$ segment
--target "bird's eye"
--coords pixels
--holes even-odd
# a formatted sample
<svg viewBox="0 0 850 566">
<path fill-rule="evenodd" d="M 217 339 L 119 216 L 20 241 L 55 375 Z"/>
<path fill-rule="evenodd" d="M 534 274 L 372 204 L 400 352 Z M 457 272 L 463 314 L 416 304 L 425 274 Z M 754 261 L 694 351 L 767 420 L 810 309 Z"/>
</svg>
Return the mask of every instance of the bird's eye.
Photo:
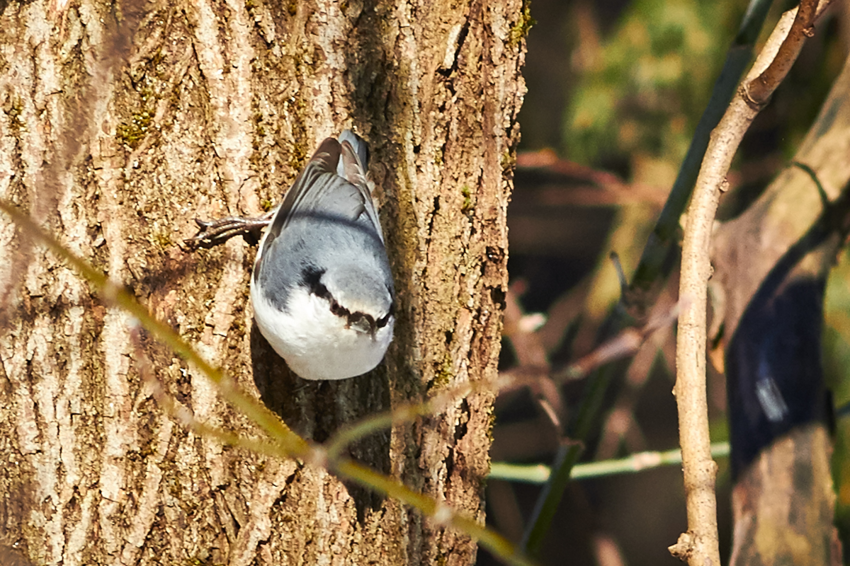
<svg viewBox="0 0 850 566">
<path fill-rule="evenodd" d="M 376 325 L 378 328 L 382 328 L 386 326 L 388 323 L 392 314 L 391 312 L 390 312 L 376 321 Z"/>
</svg>

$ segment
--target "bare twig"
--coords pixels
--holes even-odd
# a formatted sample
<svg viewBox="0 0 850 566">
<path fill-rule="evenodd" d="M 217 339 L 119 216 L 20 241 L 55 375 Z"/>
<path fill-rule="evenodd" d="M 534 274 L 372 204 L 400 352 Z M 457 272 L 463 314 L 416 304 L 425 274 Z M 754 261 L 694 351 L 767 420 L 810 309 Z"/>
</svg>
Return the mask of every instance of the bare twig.
<svg viewBox="0 0 850 566">
<path fill-rule="evenodd" d="M 675 322 L 681 307 L 677 304 L 665 312 L 652 318 L 643 327 L 633 327 L 624 329 L 616 336 L 602 344 L 593 351 L 555 374 L 556 381 L 572 380 L 584 377 L 592 370 L 614 361 L 634 355 L 653 332 Z"/>
<path fill-rule="evenodd" d="M 670 549 L 671 553 L 694 566 L 720 565 L 719 547 L 717 535 L 716 500 L 714 491 L 716 466 L 711 457 L 705 380 L 707 283 L 711 272 L 709 250 L 713 224 L 721 192 L 725 190 L 725 177 L 741 139 L 763 104 L 782 80 L 799 52 L 804 38 L 810 33 L 817 0 L 803 0 L 797 18 L 792 10 L 783 16 L 717 127 L 713 132 L 696 184 L 688 213 L 683 245 L 680 288 L 680 299 L 687 301 L 679 317 L 677 341 L 677 379 L 674 391 L 677 399 L 689 528 Z"/>
<path fill-rule="evenodd" d="M 614 362 L 634 353 L 650 333 L 663 321 L 672 322 L 674 316 L 650 321 L 644 331 L 633 328 L 627 328 L 618 335 L 600 346 L 601 352 L 595 351 L 579 361 L 579 367 L 572 366 L 556 377 L 560 379 L 581 377 L 601 365 L 603 366 L 596 380 L 589 385 L 589 393 L 579 408 L 574 427 L 569 438 L 563 438 L 556 454 L 552 469 L 552 473 L 534 507 L 530 521 L 522 542 L 523 548 L 528 552 L 536 552 L 543 539 L 553 518 L 570 477 L 570 473 L 583 450 L 582 440 L 587 437 L 592 423 L 592 419 L 599 411 L 608 382 L 615 371 L 623 369 Z"/>
<path fill-rule="evenodd" d="M 653 333 L 675 321 L 679 307 L 675 305 L 651 319 L 643 327 L 627 329 L 592 352 L 558 373 L 550 374 L 548 368 L 535 365 L 517 367 L 509 371 L 501 372 L 496 380 L 465 383 L 442 390 L 426 401 L 399 405 L 390 410 L 372 415 L 341 429 L 327 440 L 324 445 L 330 459 L 342 453 L 347 446 L 370 435 L 393 426 L 411 422 L 421 416 L 437 413 L 454 401 L 475 393 L 497 393 L 522 387 L 529 387 L 533 392 L 551 388 L 557 393 L 555 386 L 563 381 L 582 377 L 594 369 L 635 353 Z M 543 411 L 552 411 L 543 398 L 541 405 Z M 553 415 L 543 414 L 547 419 L 554 420 Z M 571 444 L 569 440 L 563 439 L 566 444 Z"/>
<path fill-rule="evenodd" d="M 651 451 L 636 453 L 623 458 L 579 464 L 573 467 L 570 478 L 574 480 L 598 478 L 608 476 L 635 473 L 664 466 L 681 464 L 682 460 L 681 450 L 677 448 L 661 452 Z M 539 484 L 545 483 L 549 479 L 551 472 L 550 467 L 542 464 L 512 464 L 504 462 L 492 462 L 489 478 L 526 483 Z M 728 457 L 730 448 L 728 442 L 711 444 L 711 453 L 713 457 Z"/>
<path fill-rule="evenodd" d="M 547 367 L 531 366 L 519 366 L 509 371 L 501 372 L 496 380 L 460 384 L 442 390 L 426 401 L 399 405 L 390 410 L 372 415 L 341 429 L 324 443 L 329 458 L 333 459 L 343 452 L 347 446 L 370 435 L 393 426 L 411 422 L 421 416 L 438 413 L 455 400 L 477 393 L 498 393 L 526 386 L 534 391 L 550 388 L 566 380 L 582 378 L 594 369 L 635 353 L 654 332 L 674 322 L 678 312 L 678 304 L 651 319 L 643 327 L 626 329 L 577 362 L 554 374 L 550 374 Z M 561 438 L 566 445 L 576 444 L 565 438 Z M 542 411 L 553 410 L 542 403 Z M 553 419 L 552 415 L 543 414 L 548 419 Z"/>
<path fill-rule="evenodd" d="M 624 205 L 638 203 L 648 203 L 658 206 L 663 205 L 663 190 L 659 187 L 641 183 L 627 183 L 612 173 L 595 169 L 562 159 L 550 148 L 539 151 L 517 153 L 517 173 L 533 172 L 537 173 L 531 183 L 535 196 L 534 202 L 554 206 L 581 206 Z M 542 173 L 543 178 L 538 180 Z"/>
<path fill-rule="evenodd" d="M 658 280 L 667 276 L 672 268 L 667 266 L 671 247 L 676 245 L 675 239 L 681 214 L 687 203 L 710 134 L 737 88 L 739 79 L 750 60 L 753 47 L 772 0 L 751 0 L 735 41 L 728 51 L 726 61 L 713 90 L 711 100 L 701 119 L 667 203 L 645 248 L 631 284 L 633 291 L 646 294 L 648 304 L 652 302 L 650 291 Z M 530 523 L 524 536 L 523 545 L 532 555 L 538 551 L 547 532 L 562 492 L 569 478 L 569 470 L 577 461 L 580 451 L 576 446 L 562 449 L 570 454 L 558 453 L 552 478 L 538 500 L 534 512 L 536 516 Z M 594 377 L 573 427 L 573 435 L 582 439 L 591 428 L 596 418 L 613 371 L 605 368 Z M 608 322 L 608 336 L 619 331 L 623 324 L 623 317 L 614 315 Z"/>
<path fill-rule="evenodd" d="M 224 445 L 241 447 L 258 454 L 275 457 L 286 457 L 290 455 L 283 453 L 280 446 L 266 440 L 255 440 L 216 428 L 197 420 L 190 409 L 175 399 L 165 391 L 162 383 L 156 378 L 154 368 L 142 345 L 140 330 L 142 326 L 138 323 L 134 323 L 130 330 L 130 338 L 134 348 L 135 362 L 140 374 L 142 381 L 149 389 L 150 393 L 159 406 L 169 415 L 185 427 L 201 437 L 217 440 Z"/>
<path fill-rule="evenodd" d="M 663 341 L 672 341 L 673 335 L 672 328 L 666 328 L 654 334 L 634 356 L 626 372 L 625 380 L 617 392 L 617 397 L 607 415 L 601 428 L 599 440 L 595 449 L 594 460 L 602 460 L 615 457 L 622 443 L 629 452 L 644 450 L 646 446 L 644 435 L 636 416 L 636 409 L 644 387 L 649 379 Z"/>
<path fill-rule="evenodd" d="M 817 0 L 803 0 L 800 4 L 791 27 L 774 58 L 770 60 L 766 69 L 756 78 L 744 84 L 744 97 L 747 102 L 754 105 L 759 110 L 766 104 L 772 94 L 790 70 L 800 51 L 806 39 L 814 34 L 813 28 L 816 17 L 830 4 L 832 0 L 822 1 L 819 6 Z"/>
<path fill-rule="evenodd" d="M 517 298 L 516 283 L 508 289 L 504 317 L 505 333 L 512 345 L 521 366 L 539 368 L 540 379 L 530 380 L 528 386 L 539 409 L 560 436 L 564 434 L 562 422 L 564 418 L 563 409 L 560 393 L 555 384 L 549 376 L 549 364 L 546 353 L 537 334 L 524 329 L 520 323 L 523 313 Z"/>
<path fill-rule="evenodd" d="M 145 329 L 198 369 L 219 388 L 223 398 L 235 408 L 241 411 L 265 431 L 279 441 L 293 457 L 298 458 L 307 453 L 308 447 L 305 441 L 286 426 L 278 417 L 262 404 L 239 390 L 237 384 L 219 369 L 214 367 L 181 338 L 179 334 L 168 325 L 158 320 L 124 287 L 112 281 L 103 273 L 67 249 L 53 237 L 40 228 L 35 222 L 8 201 L 0 199 L 0 209 L 7 214 L 29 235 L 66 261 L 97 289 L 105 301 L 121 308 L 136 318 Z"/>
</svg>

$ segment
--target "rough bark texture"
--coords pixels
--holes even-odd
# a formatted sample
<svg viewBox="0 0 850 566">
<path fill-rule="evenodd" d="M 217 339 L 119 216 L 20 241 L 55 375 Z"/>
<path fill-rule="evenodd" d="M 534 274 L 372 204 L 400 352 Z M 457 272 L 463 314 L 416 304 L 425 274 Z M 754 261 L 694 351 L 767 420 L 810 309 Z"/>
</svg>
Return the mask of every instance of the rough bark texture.
<svg viewBox="0 0 850 566">
<path fill-rule="evenodd" d="M 519 132 L 515 119 L 525 90 L 520 76 L 528 18 L 521 0 L 444 2 L 410 1 L 155 1 L 37 0 L 21 3 L 2 0 L 0 4 L 0 195 L 19 204 L 74 251 L 128 286 L 158 316 L 275 410 L 297 431 L 320 442 L 344 423 L 457 382 L 492 377 L 496 369 L 506 282 L 507 240 L 505 217 Z M 470 564 L 476 545 L 462 534 L 431 525 L 417 513 L 295 461 L 275 461 L 192 435 L 163 413 L 140 380 L 126 315 L 102 302 L 61 260 L 41 250 L 2 217 L 0 227 L 0 552 L 39 564 Z M 399 303 L 395 340 L 384 365 L 364 378 L 308 386 L 290 374 L 253 326 L 248 286 L 255 249 L 236 239 L 208 252 L 186 253 L 177 244 L 196 231 L 192 219 L 258 213 L 276 203 L 320 140 L 352 125 L 370 142 Z M 351 455 L 483 521 L 482 489 L 488 462 L 491 395 L 479 393 L 457 401 L 442 413 L 357 443 Z M 220 400 L 212 386 L 164 347 L 146 339 L 145 348 L 167 390 L 205 422 L 253 435 L 255 429 Z"/>
<path fill-rule="evenodd" d="M 850 137 L 850 65 L 846 66 L 794 160 L 813 170 L 825 194 L 821 195 L 816 182 L 803 167 L 789 166 L 746 213 L 723 226 L 717 236 L 715 250 L 716 279 L 725 299 L 725 367 L 727 372 L 731 426 L 735 525 L 732 564 L 840 564 L 840 551 L 832 523 L 835 500 L 829 466 L 831 450 L 827 429 L 827 405 L 820 358 L 824 283 L 847 225 Z"/>
</svg>

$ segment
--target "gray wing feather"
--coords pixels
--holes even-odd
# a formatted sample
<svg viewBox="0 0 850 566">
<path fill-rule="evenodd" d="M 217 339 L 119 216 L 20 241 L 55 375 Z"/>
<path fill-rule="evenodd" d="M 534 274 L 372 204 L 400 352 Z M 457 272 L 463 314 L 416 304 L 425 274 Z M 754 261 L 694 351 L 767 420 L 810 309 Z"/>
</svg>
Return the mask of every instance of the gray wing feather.
<svg viewBox="0 0 850 566">
<path fill-rule="evenodd" d="M 368 161 L 368 150 L 364 141 L 350 131 L 344 131 L 338 139 L 330 138 L 324 140 L 285 196 L 273 219 L 259 250 L 253 280 L 262 283 L 264 295 L 282 310 L 286 310 L 287 291 L 303 280 L 305 268 L 327 269 L 327 265 L 316 265 L 314 256 L 305 256 L 306 249 L 322 258 L 324 262 L 341 263 L 353 260 L 352 253 L 360 255 L 356 258 L 359 265 L 370 272 L 384 274 L 392 294 L 391 273 L 383 247 L 383 237 L 379 220 L 370 189 L 371 183 L 365 165 Z"/>
<path fill-rule="evenodd" d="M 359 160 L 360 164 L 362 170 L 367 172 L 369 164 L 369 150 L 367 145 L 364 140 L 350 130 L 345 130 L 340 135 L 338 139 L 340 144 L 343 145 L 347 142 L 351 145 Z M 345 175 L 340 172 L 341 177 Z"/>
<path fill-rule="evenodd" d="M 338 217 L 356 222 L 364 220 L 377 234 L 380 240 L 384 241 L 380 223 L 369 186 L 369 178 L 364 166 L 368 159 L 368 148 L 365 142 L 350 130 L 345 130 L 338 139 L 328 138 L 323 141 L 285 196 L 269 227 L 265 245 L 269 244 L 283 232 L 292 219 L 300 216 L 323 215 Z"/>
</svg>

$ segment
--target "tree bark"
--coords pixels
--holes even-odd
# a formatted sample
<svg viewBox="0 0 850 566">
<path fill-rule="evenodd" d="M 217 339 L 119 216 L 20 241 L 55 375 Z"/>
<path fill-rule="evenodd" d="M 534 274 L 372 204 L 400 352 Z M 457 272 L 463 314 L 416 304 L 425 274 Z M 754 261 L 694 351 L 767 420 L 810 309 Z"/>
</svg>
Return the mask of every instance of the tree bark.
<svg viewBox="0 0 850 566">
<path fill-rule="evenodd" d="M 714 255 L 718 290 L 724 298 L 724 342 L 732 450 L 734 534 L 731 564 L 841 564 L 841 551 L 833 525 L 835 496 L 830 471 L 831 444 L 829 439 L 827 402 L 821 362 L 821 336 L 825 280 L 848 226 L 850 167 L 846 158 L 850 140 L 850 63 L 846 66 L 792 163 L 747 211 L 718 230 Z"/>
<path fill-rule="evenodd" d="M 495 377 L 506 286 L 507 234 L 505 218 L 519 133 L 516 117 L 524 92 L 521 70 L 528 15 L 522 0 L 435 3 L 426 1 L 189 1 L 3 0 L 0 8 L 0 196 L 18 204 L 73 251 L 127 286 L 159 317 L 306 437 L 321 442 L 345 423 L 450 386 Z M 36 564 L 469 564 L 475 559 L 476 543 L 461 533 L 439 527 L 396 501 L 381 498 L 309 465 L 263 457 L 192 434 L 163 412 L 140 377 L 128 316 L 99 298 L 79 276 L 0 215 L 0 553 Z M 290 374 L 253 325 L 248 289 L 255 248 L 235 239 L 216 249 L 187 254 L 178 243 L 195 232 L 194 218 L 258 214 L 277 203 L 320 140 L 352 125 L 369 143 L 398 297 L 396 336 L 384 364 L 364 378 L 309 385 Z M 483 481 L 488 470 L 492 395 L 481 391 L 453 403 L 440 413 L 361 441 L 350 449 L 351 456 L 483 521 Z M 143 347 L 166 391 L 194 411 L 196 419 L 253 437 L 257 429 L 218 398 L 215 388 L 171 351 L 147 338 Z"/>
</svg>

